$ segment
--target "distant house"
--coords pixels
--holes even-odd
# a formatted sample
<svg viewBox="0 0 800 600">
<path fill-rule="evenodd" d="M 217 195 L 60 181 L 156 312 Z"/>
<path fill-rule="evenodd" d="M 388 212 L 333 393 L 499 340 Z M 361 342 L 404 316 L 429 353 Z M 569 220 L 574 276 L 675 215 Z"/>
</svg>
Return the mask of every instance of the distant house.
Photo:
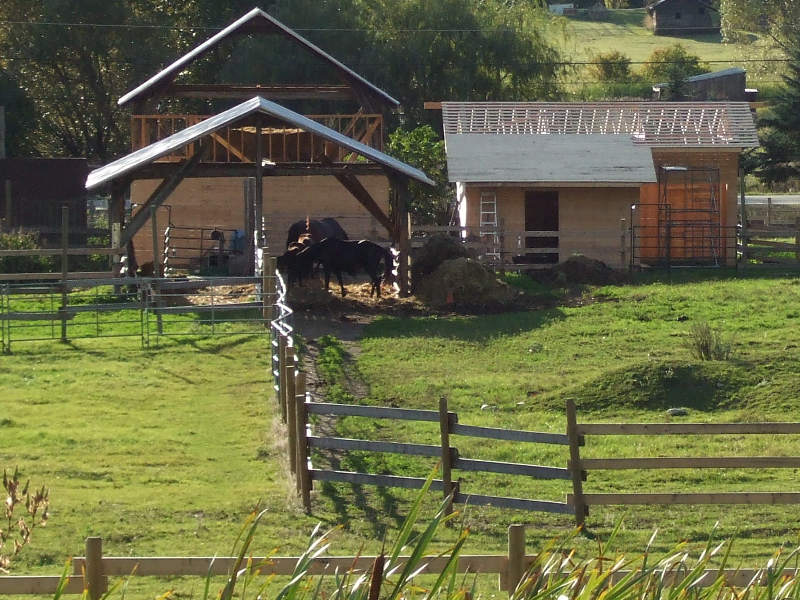
<svg viewBox="0 0 800 600">
<path fill-rule="evenodd" d="M 691 35 L 697 33 L 713 33 L 719 31 L 719 27 L 715 22 L 713 14 L 716 10 L 711 4 L 702 0 L 657 0 L 646 7 L 652 20 L 653 30 L 656 35 Z"/>
<path fill-rule="evenodd" d="M 739 156 L 743 149 L 759 146 L 750 106 L 743 102 L 518 102 L 443 102 L 442 107 L 449 179 L 456 184 L 462 225 L 471 239 L 497 261 L 539 269 L 581 254 L 613 266 L 673 264 L 734 264 L 736 259 L 736 227 Z"/>
<path fill-rule="evenodd" d="M 689 100 L 714 100 L 745 101 L 750 100 L 746 91 L 746 71 L 738 66 L 727 69 L 686 78 L 683 93 Z M 658 83 L 653 85 L 653 100 L 669 99 L 669 83 Z"/>
</svg>

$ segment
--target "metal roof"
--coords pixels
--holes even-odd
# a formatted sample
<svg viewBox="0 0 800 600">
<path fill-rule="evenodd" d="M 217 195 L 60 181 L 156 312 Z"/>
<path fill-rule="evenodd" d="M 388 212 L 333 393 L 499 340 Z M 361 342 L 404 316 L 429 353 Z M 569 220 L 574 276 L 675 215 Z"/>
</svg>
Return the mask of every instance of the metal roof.
<svg viewBox="0 0 800 600">
<path fill-rule="evenodd" d="M 273 102 L 257 96 L 208 119 L 180 131 L 91 172 L 86 180 L 86 189 L 90 190 L 101 186 L 123 175 L 131 173 L 144 166 L 216 131 L 259 113 L 267 115 L 288 124 L 321 137 L 400 174 L 430 185 L 436 185 L 423 172 L 379 151 Z"/>
<path fill-rule="evenodd" d="M 733 67 L 725 69 L 701 74 L 689 77 L 684 80 L 687 83 L 691 83 L 727 77 L 742 75 L 746 75 L 745 69 L 738 67 Z M 669 82 L 661 82 L 653 85 L 653 88 L 660 88 L 669 87 Z"/>
<path fill-rule="evenodd" d="M 648 11 L 651 11 L 657 7 L 665 3 L 668 3 L 672 0 L 655 0 L 646 7 Z M 709 8 L 716 11 L 717 10 L 712 4 L 708 2 L 704 2 L 703 0 L 697 0 L 698 4 L 700 4 L 707 8 Z"/>
<path fill-rule="evenodd" d="M 627 136 L 590 136 L 571 134 L 556 136 L 539 136 L 519 135 L 489 136 L 481 134 L 459 134 L 446 136 L 448 175 L 451 182 L 478 183 L 583 183 L 638 184 L 657 181 L 650 149 L 634 144 Z"/>
<path fill-rule="evenodd" d="M 758 147 L 759 143 L 752 114 L 747 102 L 640 102 L 555 103 L 535 102 L 442 102 L 442 109 L 445 140 L 454 135 L 473 134 L 508 136 L 521 135 L 540 139 L 546 136 L 563 136 L 573 134 L 584 136 L 623 136 L 637 144 L 651 147 L 740 148 Z"/>
<path fill-rule="evenodd" d="M 259 8 L 255 8 L 183 56 L 142 84 L 119 99 L 117 104 L 122 106 L 145 95 L 152 88 L 160 84 L 166 84 L 170 82 L 193 61 L 212 49 L 226 38 L 234 34 L 257 30 L 266 30 L 281 33 L 337 68 L 350 82 L 365 87 L 390 105 L 399 106 L 399 101 L 369 82 L 351 69 Z"/>
</svg>

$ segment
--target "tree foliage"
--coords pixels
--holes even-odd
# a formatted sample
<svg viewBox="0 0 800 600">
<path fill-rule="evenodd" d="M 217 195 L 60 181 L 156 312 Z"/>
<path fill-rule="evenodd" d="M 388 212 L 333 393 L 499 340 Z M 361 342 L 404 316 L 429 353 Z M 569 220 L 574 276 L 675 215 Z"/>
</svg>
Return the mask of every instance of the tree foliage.
<svg viewBox="0 0 800 600">
<path fill-rule="evenodd" d="M 690 54 L 682 44 L 678 43 L 671 46 L 657 49 L 652 52 L 642 70 L 642 75 L 653 83 L 668 83 L 669 100 L 680 100 L 685 99 L 685 82 L 688 77 L 704 73 L 710 70 L 701 60 L 699 56 Z"/>
<path fill-rule="evenodd" d="M 424 125 L 411 130 L 399 128 L 390 134 L 387 152 L 400 160 L 420 169 L 436 182 L 436 186 L 432 187 L 412 181 L 409 184 L 411 199 L 410 212 L 415 216 L 415 222 L 422 224 L 447 224 L 450 217 L 450 201 L 453 195 L 447 180 L 447 170 L 444 143 L 429 125 Z"/>
<path fill-rule="evenodd" d="M 784 84 L 777 97 L 761 119 L 759 135 L 763 152 L 759 154 L 761 164 L 756 168 L 760 178 L 769 183 L 783 181 L 791 177 L 800 177 L 800 31 L 790 41 L 790 61 L 787 66 L 787 74 L 782 76 Z"/>
<path fill-rule="evenodd" d="M 800 0 L 720 0 L 721 26 L 723 37 L 726 41 L 747 42 L 752 39 L 748 32 L 761 33 L 768 37 L 778 46 L 785 50 L 789 49 L 790 41 L 795 38 L 800 28 Z"/>
</svg>

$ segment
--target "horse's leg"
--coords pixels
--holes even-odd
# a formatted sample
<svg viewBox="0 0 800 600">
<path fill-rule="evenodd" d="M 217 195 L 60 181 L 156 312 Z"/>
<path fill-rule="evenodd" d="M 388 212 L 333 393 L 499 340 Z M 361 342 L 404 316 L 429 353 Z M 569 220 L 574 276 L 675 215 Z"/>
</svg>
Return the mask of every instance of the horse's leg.
<svg viewBox="0 0 800 600">
<path fill-rule="evenodd" d="M 346 291 L 343 285 L 342 274 L 340 270 L 337 270 L 336 273 L 339 285 L 340 285 L 342 298 L 343 297 L 345 297 L 347 292 Z"/>
<path fill-rule="evenodd" d="M 329 292 L 330 270 L 326 267 L 328 266 L 323 265 L 324 274 L 325 292 Z"/>
</svg>

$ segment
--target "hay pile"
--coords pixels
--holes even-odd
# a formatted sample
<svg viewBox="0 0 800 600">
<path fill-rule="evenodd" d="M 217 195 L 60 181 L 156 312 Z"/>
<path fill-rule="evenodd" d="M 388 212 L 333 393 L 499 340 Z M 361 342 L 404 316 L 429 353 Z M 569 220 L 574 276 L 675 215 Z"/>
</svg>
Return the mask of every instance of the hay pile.
<svg viewBox="0 0 800 600">
<path fill-rule="evenodd" d="M 535 275 L 536 278 L 546 282 L 552 282 L 566 284 L 608 285 L 612 284 L 623 283 L 627 280 L 626 274 L 611 268 L 601 261 L 593 259 L 580 255 L 575 255 L 546 271 L 541 271 Z"/>
<path fill-rule="evenodd" d="M 476 258 L 472 252 L 461 244 L 458 238 L 442 234 L 438 234 L 430 237 L 426 242 L 424 246 L 416 250 L 412 255 L 412 281 L 415 286 L 432 273 L 445 261 L 460 258 Z"/>
<path fill-rule="evenodd" d="M 505 283 L 497 279 L 495 273 L 471 258 L 462 257 L 443 261 L 435 270 L 420 281 L 415 290 L 416 296 L 433 307 L 438 308 L 481 309 L 499 309 L 511 305 L 518 296 L 518 292 Z"/>
</svg>

